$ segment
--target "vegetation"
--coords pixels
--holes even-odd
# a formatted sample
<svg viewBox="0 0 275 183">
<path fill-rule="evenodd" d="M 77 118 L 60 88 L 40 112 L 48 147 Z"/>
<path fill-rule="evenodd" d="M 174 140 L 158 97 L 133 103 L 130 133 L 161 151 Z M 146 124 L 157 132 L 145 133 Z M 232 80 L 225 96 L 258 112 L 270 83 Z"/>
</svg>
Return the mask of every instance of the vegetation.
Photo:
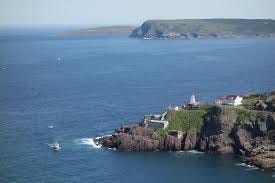
<svg viewBox="0 0 275 183">
<path fill-rule="evenodd" d="M 237 117 L 236 121 L 242 123 L 249 121 L 251 119 L 252 119 L 256 118 L 258 113 L 255 111 L 243 109 L 235 109 L 236 113 L 237 113 Z"/>
<path fill-rule="evenodd" d="M 275 95 L 275 91 L 271 91 L 273 92 L 269 92 L 261 94 L 252 94 L 248 96 L 246 96 L 243 98 L 242 105 L 244 107 L 247 109 L 252 109 L 254 108 L 254 104 L 258 101 L 261 100 L 266 101 L 267 98 L 273 95 Z M 275 101 L 272 101 L 272 103 L 275 103 Z"/>
<path fill-rule="evenodd" d="M 167 129 L 155 128 L 152 129 L 159 134 L 159 135 L 164 136 L 168 134 L 168 133 Z"/>
<path fill-rule="evenodd" d="M 204 119 L 204 115 L 208 112 L 205 110 L 202 109 L 198 110 L 187 110 L 173 111 L 169 111 L 167 115 L 167 119 L 169 122 L 169 124 L 166 130 L 171 131 L 169 130 L 173 130 L 190 131 L 188 130 L 195 131 L 199 131 L 201 128 L 203 124 Z"/>
<path fill-rule="evenodd" d="M 247 122 L 251 119 L 252 119 L 256 118 L 259 113 L 259 111 L 251 110 L 243 108 L 240 108 L 232 106 L 222 106 L 222 111 L 221 118 L 224 120 L 233 120 L 234 115 L 238 116 L 237 117 L 236 122 L 238 122 L 242 123 Z"/>
<path fill-rule="evenodd" d="M 243 123 L 256 120 L 254 119 L 261 115 L 262 111 L 253 109 L 254 103 L 260 100 L 269 101 L 265 103 L 270 103 L 274 106 L 274 99 L 275 91 L 266 93 L 260 94 L 254 94 L 244 97 L 243 104 L 244 105 L 238 106 L 222 105 L 218 105 L 206 103 L 201 103 L 199 110 L 190 110 L 184 109 L 177 111 L 172 110 L 167 112 L 166 118 L 169 122 L 168 128 L 164 129 L 155 128 L 154 131 L 158 132 L 162 136 L 167 135 L 169 131 L 174 130 L 194 132 L 194 133 L 200 131 L 204 123 L 205 122 L 209 123 L 221 120 L 225 123 L 231 124 L 236 122 Z M 275 136 L 275 132 L 273 130 L 269 135 L 273 137 Z M 264 111 L 274 115 L 275 115 L 272 111 Z"/>
</svg>

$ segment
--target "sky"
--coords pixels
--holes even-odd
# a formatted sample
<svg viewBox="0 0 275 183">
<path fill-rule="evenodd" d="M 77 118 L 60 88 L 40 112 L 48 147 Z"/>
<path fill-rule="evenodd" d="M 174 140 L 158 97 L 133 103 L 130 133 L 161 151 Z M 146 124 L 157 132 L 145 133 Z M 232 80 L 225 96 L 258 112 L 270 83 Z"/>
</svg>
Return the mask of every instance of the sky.
<svg viewBox="0 0 275 183">
<path fill-rule="evenodd" d="M 0 0 L 0 26 L 28 26 L 51 25 L 122 25 L 126 24 L 133 25 L 139 25 L 144 21 L 150 19 L 178 19 L 201 18 L 247 18 L 251 19 L 256 18 L 275 19 L 275 0 Z"/>
</svg>

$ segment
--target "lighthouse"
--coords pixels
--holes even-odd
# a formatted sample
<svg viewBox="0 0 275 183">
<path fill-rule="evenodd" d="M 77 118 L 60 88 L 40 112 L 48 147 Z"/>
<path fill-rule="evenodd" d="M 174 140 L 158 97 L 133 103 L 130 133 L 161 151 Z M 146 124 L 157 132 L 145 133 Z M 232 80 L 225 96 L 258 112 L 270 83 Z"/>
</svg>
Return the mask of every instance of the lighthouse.
<svg viewBox="0 0 275 183">
<path fill-rule="evenodd" d="M 196 102 L 195 95 L 193 94 L 190 99 L 189 105 L 188 103 L 187 106 L 189 109 L 199 109 L 200 107 L 200 103 L 198 102 Z"/>
<path fill-rule="evenodd" d="M 196 105 L 197 103 L 195 99 L 195 95 L 193 94 L 190 99 L 190 103 L 188 104 Z"/>
</svg>

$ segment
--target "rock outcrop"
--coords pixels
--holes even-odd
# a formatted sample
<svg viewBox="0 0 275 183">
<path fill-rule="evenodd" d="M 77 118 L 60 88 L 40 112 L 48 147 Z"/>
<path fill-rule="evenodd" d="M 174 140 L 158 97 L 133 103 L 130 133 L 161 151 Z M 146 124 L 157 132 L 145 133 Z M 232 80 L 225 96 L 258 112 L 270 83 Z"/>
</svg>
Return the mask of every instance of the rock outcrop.
<svg viewBox="0 0 275 183">
<path fill-rule="evenodd" d="M 150 128 L 146 128 L 140 124 L 136 124 L 128 126 L 123 126 L 120 128 L 116 129 L 112 136 L 108 136 L 98 139 L 97 142 L 108 148 L 116 148 L 123 151 L 177 151 L 182 150 L 186 151 L 191 150 L 196 150 L 208 153 L 217 153 L 221 154 L 230 153 L 235 153 L 240 155 L 243 162 L 263 168 L 268 168 L 275 167 L 275 128 L 274 113 L 266 111 L 253 111 L 253 113 L 249 110 L 241 114 L 238 109 L 213 105 L 208 111 L 204 118 L 203 126 L 197 132 L 193 130 L 181 132 L 183 131 L 171 130 L 166 134 L 160 133 Z M 250 116 L 249 114 L 254 114 Z"/>
<path fill-rule="evenodd" d="M 231 130 L 237 117 L 235 113 L 227 113 L 225 118 L 225 111 L 221 110 L 223 109 L 217 106 L 214 106 L 208 113 L 205 118 L 205 120 L 202 130 L 201 128 L 201 133 L 198 145 L 198 149 L 201 151 L 215 153 L 233 153 L 233 141 L 231 137 L 230 138 Z"/>
<path fill-rule="evenodd" d="M 119 150 L 128 151 L 171 151 L 186 150 L 190 150 L 195 149 L 197 141 L 197 134 L 192 132 L 185 132 L 180 138 L 178 135 L 172 136 L 174 135 L 168 135 L 162 136 L 152 130 L 153 129 L 146 128 L 138 124 L 127 126 L 123 126 L 115 130 L 114 134 L 111 136 L 107 136 L 97 139 L 97 143 L 101 144 L 105 147 L 111 148 L 115 148 Z"/>
<path fill-rule="evenodd" d="M 242 160 L 246 163 L 255 165 L 259 167 L 264 168 L 275 167 L 275 126 L 274 117 L 270 114 L 266 113 L 262 113 L 260 117 L 259 115 L 254 121 L 250 121 L 242 124 L 237 124 L 233 129 L 233 138 L 235 142 L 235 151 L 242 155 Z"/>
</svg>

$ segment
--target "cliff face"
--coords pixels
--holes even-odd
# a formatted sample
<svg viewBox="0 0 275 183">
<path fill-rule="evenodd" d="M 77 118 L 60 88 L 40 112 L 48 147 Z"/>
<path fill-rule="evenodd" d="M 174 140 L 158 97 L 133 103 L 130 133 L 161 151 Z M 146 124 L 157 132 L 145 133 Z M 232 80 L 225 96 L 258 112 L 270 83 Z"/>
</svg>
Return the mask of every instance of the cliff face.
<svg viewBox="0 0 275 183">
<path fill-rule="evenodd" d="M 244 118 L 240 118 L 240 114 L 229 107 L 212 106 L 204 117 L 203 127 L 196 132 L 192 130 L 183 131 L 183 135 L 179 136 L 176 131 L 172 131 L 165 135 L 162 135 L 153 129 L 145 128 L 138 124 L 127 126 L 125 126 L 115 130 L 114 134 L 111 136 L 103 137 L 97 141 L 105 147 L 126 151 L 167 151 L 190 150 L 196 150 L 211 153 L 218 153 L 222 154 L 227 153 L 235 153 L 241 155 L 243 161 L 249 164 L 253 164 L 262 168 L 275 167 L 275 129 L 274 114 L 270 112 L 262 112 L 260 111 Z"/>
<path fill-rule="evenodd" d="M 204 124 L 200 132 L 200 135 L 198 141 L 198 145 L 197 149 L 201 151 L 207 152 L 222 153 L 233 153 L 234 151 L 234 141 L 231 136 L 231 132 L 235 122 L 237 118 L 237 114 L 233 111 L 223 108 L 214 105 L 205 117 Z"/>
<path fill-rule="evenodd" d="M 130 37 L 134 38 L 153 39 L 177 39 L 209 37 L 266 37 L 275 36 L 275 20 L 263 19 L 201 19 L 186 19 L 182 20 L 149 20 L 144 22 L 141 26 L 137 28 L 131 33 Z"/>
</svg>

